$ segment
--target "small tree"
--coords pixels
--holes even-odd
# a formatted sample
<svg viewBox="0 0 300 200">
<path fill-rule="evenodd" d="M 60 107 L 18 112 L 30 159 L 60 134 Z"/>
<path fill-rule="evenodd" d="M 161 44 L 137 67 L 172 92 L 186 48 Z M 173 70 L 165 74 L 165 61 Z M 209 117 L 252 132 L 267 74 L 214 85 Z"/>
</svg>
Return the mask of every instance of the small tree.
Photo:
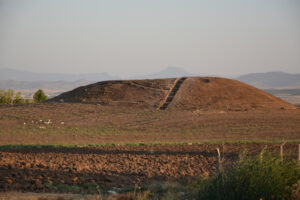
<svg viewBox="0 0 300 200">
<path fill-rule="evenodd" d="M 36 91 L 33 97 L 35 103 L 46 100 L 47 98 L 48 97 L 44 94 L 43 90 L 39 89 L 40 90 Z"/>
<path fill-rule="evenodd" d="M 22 98 L 21 93 L 22 92 L 18 92 L 15 97 L 13 101 L 13 104 L 24 104 L 25 102 L 24 98 Z"/>
</svg>

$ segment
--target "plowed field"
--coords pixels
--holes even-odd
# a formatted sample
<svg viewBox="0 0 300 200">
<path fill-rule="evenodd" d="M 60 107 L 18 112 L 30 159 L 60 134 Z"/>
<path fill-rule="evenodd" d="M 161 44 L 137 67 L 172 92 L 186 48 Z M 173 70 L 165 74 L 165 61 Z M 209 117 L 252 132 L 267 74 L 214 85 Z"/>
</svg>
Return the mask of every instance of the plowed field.
<svg viewBox="0 0 300 200">
<path fill-rule="evenodd" d="M 217 157 L 216 148 L 219 147 L 222 153 L 223 165 L 230 165 L 239 158 L 240 152 L 247 152 L 247 154 L 258 154 L 265 145 L 263 144 L 228 144 L 224 145 L 165 145 L 143 146 L 107 146 L 91 148 L 45 148 L 31 149 L 27 148 L 21 149 L 0 149 L 0 191 L 15 191 L 56 192 L 60 191 L 57 185 L 64 185 L 80 186 L 85 185 L 82 190 L 90 191 L 87 184 L 96 185 L 100 188 L 121 187 L 132 185 L 143 185 L 148 184 L 154 181 L 162 181 L 169 180 L 183 182 L 189 179 L 202 176 L 208 176 L 214 173 L 216 169 L 216 163 Z M 284 153 L 288 156 L 297 157 L 298 144 L 286 144 Z M 279 144 L 268 144 L 268 150 L 278 154 L 279 151 Z"/>
</svg>

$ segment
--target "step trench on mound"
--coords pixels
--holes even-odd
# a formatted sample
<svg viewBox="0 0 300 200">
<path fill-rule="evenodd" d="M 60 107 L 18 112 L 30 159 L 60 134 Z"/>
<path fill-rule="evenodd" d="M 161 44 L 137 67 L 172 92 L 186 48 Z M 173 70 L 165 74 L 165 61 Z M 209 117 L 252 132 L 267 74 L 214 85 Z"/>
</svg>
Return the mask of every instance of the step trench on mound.
<svg viewBox="0 0 300 200">
<path fill-rule="evenodd" d="M 174 85 L 170 90 L 170 92 L 169 92 L 161 105 L 158 109 L 161 110 L 165 110 L 168 106 L 173 100 L 182 83 L 186 80 L 186 77 L 184 77 L 176 79 Z"/>
</svg>

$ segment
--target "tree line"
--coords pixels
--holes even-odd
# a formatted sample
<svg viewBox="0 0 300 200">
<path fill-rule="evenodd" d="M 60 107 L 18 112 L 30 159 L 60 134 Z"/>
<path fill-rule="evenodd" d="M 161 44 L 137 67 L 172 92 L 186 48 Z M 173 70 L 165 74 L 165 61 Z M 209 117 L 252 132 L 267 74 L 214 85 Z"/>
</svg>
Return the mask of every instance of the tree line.
<svg viewBox="0 0 300 200">
<path fill-rule="evenodd" d="M 47 99 L 47 97 L 44 92 L 44 91 L 40 89 L 35 92 L 33 96 L 33 99 L 27 99 L 23 98 L 21 92 L 19 92 L 15 93 L 15 91 L 10 89 L 6 90 L 0 90 L 0 105 L 7 105 L 20 104 L 33 103 L 37 103 L 43 101 Z"/>
</svg>

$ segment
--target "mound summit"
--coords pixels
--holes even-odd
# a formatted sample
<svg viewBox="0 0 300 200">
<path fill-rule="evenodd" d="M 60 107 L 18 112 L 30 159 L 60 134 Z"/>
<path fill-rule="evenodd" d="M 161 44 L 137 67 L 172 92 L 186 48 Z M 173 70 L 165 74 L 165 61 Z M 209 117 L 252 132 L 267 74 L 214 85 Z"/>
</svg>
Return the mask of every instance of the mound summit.
<svg viewBox="0 0 300 200">
<path fill-rule="evenodd" d="M 294 106 L 259 89 L 238 81 L 224 78 L 212 77 L 183 77 L 181 78 L 156 79 L 150 80 L 135 80 L 105 81 L 83 86 L 62 94 L 49 100 L 51 102 L 66 102 L 93 103 L 102 105 L 129 106 L 155 108 L 163 110 L 168 109 L 201 110 L 213 110 L 236 111 L 259 110 L 273 110 L 294 109 Z"/>
</svg>

